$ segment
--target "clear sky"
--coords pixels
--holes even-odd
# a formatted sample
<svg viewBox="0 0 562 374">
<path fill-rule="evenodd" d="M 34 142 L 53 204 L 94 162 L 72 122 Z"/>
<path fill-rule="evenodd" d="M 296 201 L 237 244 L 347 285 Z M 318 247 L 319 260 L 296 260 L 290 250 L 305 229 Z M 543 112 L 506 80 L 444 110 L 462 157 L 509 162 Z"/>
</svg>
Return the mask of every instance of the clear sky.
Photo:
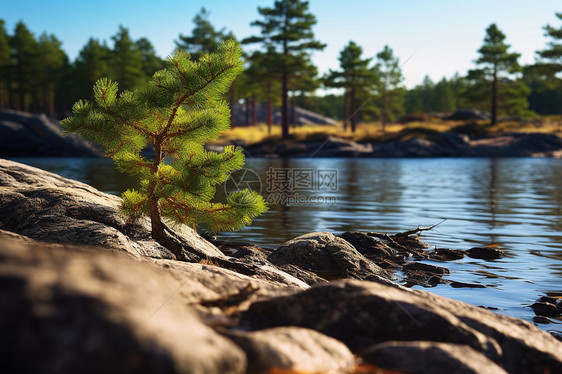
<svg viewBox="0 0 562 374">
<path fill-rule="evenodd" d="M 314 53 L 313 58 L 321 73 L 337 68 L 339 52 L 351 39 L 363 47 L 365 56 L 372 57 L 388 43 L 402 62 L 410 58 L 403 66 L 406 86 L 412 87 L 420 83 L 426 73 L 434 80 L 452 76 L 456 72 L 463 74 L 473 66 L 487 26 L 494 22 L 507 36 L 507 42 L 512 45 L 512 50 L 521 53 L 520 63 L 533 63 L 536 50 L 545 48 L 544 25 L 548 24 L 559 27 L 560 23 L 554 13 L 562 11 L 562 1 L 556 0 L 310 0 L 310 11 L 317 16 L 318 22 L 314 29 L 317 39 L 327 44 L 325 51 Z M 259 18 L 257 6 L 271 6 L 274 0 L 95 0 L 0 0 L 0 18 L 5 20 L 8 32 L 12 33 L 16 23 L 21 19 L 37 36 L 43 32 L 55 34 L 63 43 L 63 47 L 72 60 L 90 37 L 107 40 L 111 45 L 110 37 L 116 33 L 120 23 L 128 28 L 133 38 L 147 37 L 154 45 L 158 54 L 164 58 L 174 50 L 174 42 L 180 33 L 189 34 L 193 26 L 192 19 L 203 6 L 210 12 L 210 21 L 218 28 L 226 27 L 240 39 L 258 33 L 260 29 L 249 26 L 250 22 Z"/>
</svg>

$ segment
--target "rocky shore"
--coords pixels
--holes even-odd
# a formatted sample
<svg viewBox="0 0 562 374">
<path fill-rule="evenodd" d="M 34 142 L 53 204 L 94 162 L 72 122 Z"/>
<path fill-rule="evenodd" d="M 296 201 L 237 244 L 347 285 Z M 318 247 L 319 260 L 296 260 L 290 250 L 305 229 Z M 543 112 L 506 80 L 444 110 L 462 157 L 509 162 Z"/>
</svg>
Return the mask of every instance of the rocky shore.
<svg viewBox="0 0 562 374">
<path fill-rule="evenodd" d="M 120 198 L 100 192 L 85 184 L 11 161 L 0 160 L 0 281 L 2 296 L 0 304 L 0 360 L 3 372 L 84 373 L 168 372 L 173 373 L 536 373 L 562 373 L 562 342 L 530 323 L 426 292 L 408 289 L 393 282 L 397 269 L 406 273 L 413 284 L 447 283 L 454 287 L 455 280 L 449 278 L 446 262 L 462 257 L 493 258 L 502 255 L 501 251 L 478 247 L 465 252 L 447 249 L 428 250 L 417 236 L 425 227 L 390 235 L 374 232 L 312 233 L 292 239 L 273 252 L 263 248 L 208 241 L 189 228 L 182 228 L 187 261 L 178 261 L 173 254 L 150 238 L 150 222 L 127 223 L 116 210 Z M 444 266 L 429 265 L 419 261 L 427 257 L 443 262 Z M 543 299 L 536 304 L 551 305 L 556 313 L 557 305 Z"/>
<path fill-rule="evenodd" d="M 308 141 L 300 141 L 288 140 L 247 145 L 242 141 L 236 141 L 232 143 L 244 147 L 247 157 L 281 158 L 286 157 L 380 157 L 385 158 L 408 157 L 562 157 L 562 139 L 555 134 L 533 133 L 482 133 L 467 125 L 470 131 L 417 133 L 414 129 L 406 129 L 404 134 L 397 134 L 396 139 L 376 141 L 367 141 L 360 143 L 334 136 L 330 136 L 322 140 Z M 2 110 L 0 114 L 0 157 L 92 157 L 103 156 L 103 152 L 77 136 L 64 136 L 57 121 L 44 115 L 33 114 L 12 110 Z M 217 145 L 209 145 L 208 149 L 220 151 L 225 147 Z"/>
</svg>

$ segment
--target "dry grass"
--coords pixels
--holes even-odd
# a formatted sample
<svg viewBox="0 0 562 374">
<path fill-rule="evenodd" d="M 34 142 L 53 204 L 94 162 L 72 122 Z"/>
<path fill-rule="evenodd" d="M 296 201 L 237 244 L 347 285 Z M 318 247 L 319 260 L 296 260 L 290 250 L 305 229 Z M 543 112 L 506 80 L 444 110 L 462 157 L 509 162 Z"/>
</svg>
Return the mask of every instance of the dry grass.
<svg viewBox="0 0 562 374">
<path fill-rule="evenodd" d="M 399 138 L 403 140 L 413 137 L 424 137 L 436 132 L 443 132 L 450 131 L 456 127 L 465 125 L 470 122 L 458 121 L 448 121 L 436 119 L 432 121 L 414 122 L 406 124 L 387 124 L 385 133 L 382 132 L 382 126 L 380 122 L 360 123 L 354 134 L 349 129 L 345 132 L 341 123 L 336 126 L 330 125 L 308 125 L 291 128 L 291 133 L 295 141 L 321 141 L 331 135 L 360 142 L 385 140 Z M 485 131 L 494 133 L 511 131 L 518 132 L 525 132 L 556 133 L 562 136 L 562 116 L 544 116 L 538 121 L 508 121 L 502 122 L 491 128 L 486 121 L 480 121 L 476 123 Z M 277 142 L 281 140 L 281 128 L 277 125 L 272 127 L 272 131 L 270 135 L 265 124 L 249 127 L 236 127 L 225 133 L 215 144 L 227 144 L 235 140 L 241 140 L 248 145 L 266 142 Z"/>
</svg>

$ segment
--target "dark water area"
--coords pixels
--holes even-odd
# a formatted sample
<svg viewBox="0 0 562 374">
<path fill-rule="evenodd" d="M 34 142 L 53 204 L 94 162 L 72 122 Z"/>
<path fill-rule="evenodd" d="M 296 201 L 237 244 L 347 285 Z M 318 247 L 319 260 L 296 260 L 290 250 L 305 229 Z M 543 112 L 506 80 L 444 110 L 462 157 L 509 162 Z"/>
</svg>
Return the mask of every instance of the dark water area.
<svg viewBox="0 0 562 374">
<path fill-rule="evenodd" d="M 482 284 L 488 287 L 475 289 L 457 289 L 445 284 L 426 289 L 434 293 L 481 306 L 497 308 L 496 312 L 533 321 L 534 313 L 529 306 L 543 295 L 562 296 L 562 159 L 522 158 L 498 159 L 473 158 L 469 159 L 287 159 L 283 160 L 247 159 L 247 174 L 235 174 L 235 181 L 228 188 L 247 185 L 260 191 L 271 202 L 269 211 L 244 230 L 234 233 L 219 234 L 219 239 L 242 241 L 273 248 L 298 235 L 318 230 L 338 233 L 348 230 L 375 231 L 393 233 L 420 226 L 427 226 L 446 220 L 431 231 L 424 232 L 421 239 L 432 247 L 459 249 L 492 245 L 505 251 L 505 257 L 498 260 L 482 260 L 469 258 L 443 263 L 425 261 L 449 268 L 451 280 Z M 115 170 L 110 159 L 71 158 L 25 159 L 15 160 L 84 182 L 108 193 L 119 193 L 136 184 L 135 179 L 121 174 Z M 537 325 L 548 331 L 562 333 L 562 320 L 551 318 L 552 323 Z"/>
</svg>

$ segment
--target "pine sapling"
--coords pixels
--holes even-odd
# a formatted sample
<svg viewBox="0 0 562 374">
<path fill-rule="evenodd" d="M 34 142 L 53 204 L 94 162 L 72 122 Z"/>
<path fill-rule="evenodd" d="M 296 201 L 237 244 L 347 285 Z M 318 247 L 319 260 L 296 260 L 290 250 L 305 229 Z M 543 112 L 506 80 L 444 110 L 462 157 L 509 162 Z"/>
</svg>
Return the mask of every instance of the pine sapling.
<svg viewBox="0 0 562 374">
<path fill-rule="evenodd" d="M 76 133 L 102 146 L 107 156 L 112 158 L 120 171 L 141 177 L 140 190 L 128 190 L 122 194 L 121 211 L 133 220 L 143 216 L 150 216 L 153 238 L 173 252 L 178 258 L 182 258 L 182 240 L 165 222 L 194 226 L 202 224 L 214 231 L 237 230 L 251 223 L 254 218 L 267 210 L 264 199 L 254 191 L 246 189 L 229 194 L 225 204 L 212 202 L 217 185 L 225 182 L 231 173 L 245 165 L 242 149 L 228 146 L 220 153 L 206 151 L 203 146 L 207 142 L 216 138 L 230 126 L 230 109 L 222 99 L 234 79 L 242 71 L 241 50 L 237 43 L 231 41 L 221 44 L 216 52 L 202 56 L 199 61 L 192 61 L 188 53 L 179 50 L 167 60 L 165 68 L 155 73 L 148 85 L 143 89 L 118 93 L 117 83 L 103 77 L 94 84 L 94 101 L 79 100 L 73 107 L 73 115 L 62 122 L 66 131 Z M 150 144 L 154 150 L 154 157 L 146 158 L 140 154 Z"/>
</svg>

